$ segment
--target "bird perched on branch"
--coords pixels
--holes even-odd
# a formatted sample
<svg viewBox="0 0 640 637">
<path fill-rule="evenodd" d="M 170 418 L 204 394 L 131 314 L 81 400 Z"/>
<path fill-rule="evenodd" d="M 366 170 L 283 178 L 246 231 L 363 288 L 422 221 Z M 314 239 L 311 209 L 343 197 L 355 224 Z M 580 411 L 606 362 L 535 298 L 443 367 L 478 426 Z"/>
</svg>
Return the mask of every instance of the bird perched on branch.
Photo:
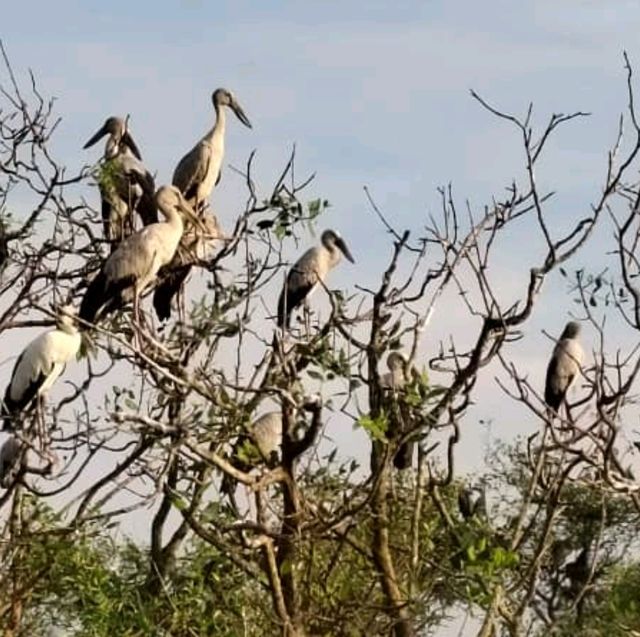
<svg viewBox="0 0 640 637">
<path fill-rule="evenodd" d="M 354 260 L 346 244 L 337 231 L 325 230 L 321 236 L 321 245 L 310 249 L 294 264 L 289 272 L 284 286 L 279 298 L 277 322 L 279 327 L 289 329 L 292 312 L 305 301 L 319 284 L 320 282 L 324 282 L 330 270 L 338 264 L 343 254 L 352 264 Z"/>
<path fill-rule="evenodd" d="M 153 283 L 160 268 L 170 262 L 176 251 L 184 230 L 183 214 L 197 225 L 198 220 L 178 189 L 173 186 L 163 186 L 157 192 L 155 198 L 157 206 L 165 217 L 167 221 L 152 224 L 124 239 L 113 253 L 105 261 L 100 271 L 88 286 L 81 304 L 79 317 L 84 321 L 91 323 L 120 308 L 125 303 L 133 299 L 136 322 L 139 318 L 138 302 L 141 295 L 149 285 Z"/>
<path fill-rule="evenodd" d="M 3 429 L 15 430 L 17 417 L 36 401 L 37 413 L 39 419 L 41 440 L 44 435 L 43 404 L 48 391 L 63 372 L 67 364 L 75 358 L 81 346 L 81 336 L 75 324 L 73 308 L 64 305 L 59 312 L 56 328 L 40 335 L 29 344 L 19 356 L 12 372 L 10 381 L 6 389 L 2 405 Z"/>
<path fill-rule="evenodd" d="M 225 147 L 226 117 L 226 107 L 230 108 L 245 126 L 252 128 L 251 124 L 235 96 L 228 89 L 218 88 L 213 93 L 212 100 L 216 116 L 215 124 L 179 162 L 174 171 L 172 182 L 182 193 L 200 217 L 212 217 L 213 225 L 208 219 L 204 226 L 220 228 L 214 215 L 207 214 L 205 210 L 214 187 L 220 180 Z M 183 240 L 181 247 L 154 293 L 154 307 L 159 320 L 170 319 L 172 298 L 181 290 L 193 264 L 192 253 L 201 249 Z M 213 239 L 221 238 L 222 232 L 214 232 Z M 190 235 L 189 228 L 185 234 L 185 240 Z M 202 241 L 209 241 L 211 237 L 203 237 Z"/>
<path fill-rule="evenodd" d="M 571 321 L 567 324 L 554 348 L 552 356 L 547 368 L 545 387 L 545 401 L 551 411 L 557 413 L 561 405 L 565 401 L 568 390 L 579 375 L 584 354 L 578 338 L 581 326 L 576 322 Z"/>
<path fill-rule="evenodd" d="M 381 376 L 381 387 L 386 390 L 388 394 L 394 395 L 403 390 L 409 380 L 408 360 L 402 353 L 394 351 L 387 356 L 388 372 Z M 402 435 L 404 429 L 410 426 L 408 410 L 399 405 L 399 410 L 391 410 L 389 417 L 389 432 L 390 437 Z M 409 468 L 412 462 L 414 441 L 407 441 L 400 444 L 393 458 L 394 465 L 397 469 L 402 470 Z"/>
<path fill-rule="evenodd" d="M 98 180 L 100 189 L 102 214 L 105 235 L 112 243 L 112 249 L 126 236 L 131 233 L 133 226 L 133 213 L 138 212 L 145 226 L 158 221 L 157 208 L 155 202 L 155 184 L 152 176 L 142 163 L 140 152 L 128 130 L 126 120 L 118 117 L 109 117 L 102 126 L 83 147 L 90 148 L 103 137 L 109 135 L 105 146 L 104 159 Z"/>
</svg>

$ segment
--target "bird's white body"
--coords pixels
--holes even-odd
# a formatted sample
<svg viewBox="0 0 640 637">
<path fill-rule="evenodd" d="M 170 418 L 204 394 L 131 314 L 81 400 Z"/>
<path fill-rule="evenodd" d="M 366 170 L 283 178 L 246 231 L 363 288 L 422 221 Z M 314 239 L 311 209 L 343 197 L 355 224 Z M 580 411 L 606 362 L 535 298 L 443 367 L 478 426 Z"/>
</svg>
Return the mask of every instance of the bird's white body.
<svg viewBox="0 0 640 637">
<path fill-rule="evenodd" d="M 578 339 L 579 327 L 577 323 L 570 322 L 565 328 L 562 336 L 555 346 L 547 370 L 545 386 L 545 401 L 552 410 L 557 411 L 564 400 L 569 389 L 579 376 L 584 356 L 584 351 Z"/>
<path fill-rule="evenodd" d="M 381 376 L 380 381 L 383 389 L 398 390 L 404 387 L 407 381 L 405 370 L 406 366 L 406 360 L 404 356 L 397 352 L 392 352 L 387 359 L 387 364 L 389 371 Z"/>
<path fill-rule="evenodd" d="M 37 391 L 37 396 L 44 396 L 63 372 L 66 365 L 76 357 L 81 345 L 81 337 L 79 333 L 73 326 L 64 325 L 59 328 L 42 334 L 32 341 L 23 351 L 18 360 L 14 369 L 8 390 L 9 397 L 14 401 L 19 402 L 27 389 L 42 378 Z"/>
</svg>

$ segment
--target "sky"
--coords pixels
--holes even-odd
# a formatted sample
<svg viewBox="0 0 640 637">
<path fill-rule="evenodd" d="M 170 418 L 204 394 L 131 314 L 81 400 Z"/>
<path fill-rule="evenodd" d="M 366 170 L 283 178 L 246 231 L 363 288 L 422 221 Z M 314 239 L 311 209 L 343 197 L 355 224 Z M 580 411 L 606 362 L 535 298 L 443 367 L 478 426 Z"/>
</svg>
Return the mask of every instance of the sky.
<svg viewBox="0 0 640 637">
<path fill-rule="evenodd" d="M 607 3 L 595 0 L 463 1 L 325 1 L 321 3 L 182 0 L 159 3 L 56 0 L 50 3 L 13 2 L 3 9 L 2 40 L 19 77 L 32 68 L 43 94 L 57 97 L 56 112 L 63 118 L 53 144 L 56 155 L 73 170 L 99 159 L 100 145 L 85 152 L 81 147 L 109 114 L 131 114 L 130 126 L 148 167 L 157 173 L 157 183 L 167 183 L 178 160 L 214 122 L 210 94 L 219 85 L 232 90 L 253 123 L 252 131 L 229 117 L 225 163 L 243 167 L 251 150 L 257 149 L 255 178 L 265 192 L 277 177 L 295 143 L 298 174 L 317 173 L 307 197 L 323 196 L 333 204 L 324 223 L 342 232 L 357 262 L 332 273 L 332 287 L 374 284 L 386 264 L 390 240 L 372 213 L 362 189 L 365 184 L 393 224 L 419 231 L 430 214 L 439 214 L 438 187 L 452 182 L 457 201 L 479 211 L 522 173 L 523 160 L 517 132 L 482 109 L 469 95 L 472 88 L 500 109 L 522 115 L 533 101 L 535 125 L 543 123 L 553 112 L 589 111 L 590 118 L 568 124 L 552 141 L 538 175 L 541 188 L 558 192 L 548 211 L 554 228 L 563 229 L 588 212 L 602 185 L 607 151 L 614 141 L 619 117 L 626 104 L 623 50 L 640 71 L 640 9 L 634 1 Z M 551 343 L 542 330 L 558 335 L 575 306 L 565 281 L 556 273 L 546 282 L 541 301 L 521 340 L 508 354 L 541 385 Z M 477 388 L 481 396 L 468 418 L 472 433 L 465 435 L 459 449 L 463 470 L 482 468 L 478 442 L 527 430 L 531 417 L 506 403 L 491 374 L 485 375 Z M 506 301 L 522 290 L 522 274 L 543 258 L 543 244 L 517 226 L 496 252 L 490 272 Z M 460 300 L 453 295 L 440 305 L 420 351 L 425 360 L 437 350 L 437 341 L 450 333 L 464 339 L 468 319 Z M 230 226 L 245 202 L 242 179 L 226 168 L 213 202 L 223 225 Z M 605 267 L 611 258 L 605 247 L 612 231 L 606 227 L 590 249 L 569 264 L 568 269 Z M 594 346 L 595 335 L 584 335 L 586 350 Z M 492 420 L 491 428 L 472 425 Z M 623 337 L 612 346 L 627 346 Z"/>
</svg>

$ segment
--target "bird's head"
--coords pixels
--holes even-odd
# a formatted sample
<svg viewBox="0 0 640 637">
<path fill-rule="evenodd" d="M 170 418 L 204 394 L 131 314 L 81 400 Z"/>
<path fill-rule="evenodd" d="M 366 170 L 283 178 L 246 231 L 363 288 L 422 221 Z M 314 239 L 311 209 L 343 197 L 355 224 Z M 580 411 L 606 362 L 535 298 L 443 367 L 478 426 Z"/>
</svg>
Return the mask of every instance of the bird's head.
<svg viewBox="0 0 640 637">
<path fill-rule="evenodd" d="M 156 192 L 155 197 L 155 201 L 158 208 L 167 218 L 175 212 L 192 223 L 199 228 L 204 229 L 202 223 L 195 213 L 178 188 L 172 185 L 162 185 Z"/>
<path fill-rule="evenodd" d="M 408 362 L 406 356 L 402 353 L 397 351 L 393 351 L 389 353 L 386 361 L 388 369 L 392 372 L 397 371 L 404 371 L 406 367 Z"/>
<path fill-rule="evenodd" d="M 321 236 L 321 242 L 330 252 L 335 246 L 351 263 L 355 263 L 355 262 L 345 242 L 337 231 L 328 229 L 323 232 Z"/>
<path fill-rule="evenodd" d="M 118 154 L 122 147 L 128 148 L 138 160 L 142 158 L 139 150 L 133 139 L 128 131 L 128 123 L 129 115 L 125 118 L 111 116 L 105 121 L 103 125 L 86 143 L 82 148 L 86 149 L 92 146 L 105 136 L 109 135 L 105 156 L 112 157 Z"/>
<path fill-rule="evenodd" d="M 573 321 L 567 323 L 561 336 L 561 339 L 575 339 L 579 334 L 581 330 L 580 323 Z"/>
<path fill-rule="evenodd" d="M 243 124 L 249 128 L 253 128 L 248 118 L 239 103 L 236 99 L 232 92 L 224 88 L 217 88 L 212 95 L 213 106 L 220 107 L 226 106 L 232 109 L 236 116 Z"/>
</svg>

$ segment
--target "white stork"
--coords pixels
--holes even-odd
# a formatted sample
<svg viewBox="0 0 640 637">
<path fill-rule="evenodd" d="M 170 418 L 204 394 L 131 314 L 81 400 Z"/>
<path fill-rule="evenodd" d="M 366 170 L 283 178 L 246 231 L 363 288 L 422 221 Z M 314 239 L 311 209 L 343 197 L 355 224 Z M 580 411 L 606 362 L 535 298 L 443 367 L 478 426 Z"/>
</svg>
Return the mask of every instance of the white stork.
<svg viewBox="0 0 640 637">
<path fill-rule="evenodd" d="M 279 327 L 288 329 L 290 325 L 291 314 L 313 291 L 320 281 L 324 282 L 330 270 L 338 264 L 343 254 L 352 264 L 354 260 L 345 242 L 337 232 L 332 230 L 325 230 L 321 236 L 321 245 L 311 248 L 295 263 L 289 272 L 284 286 L 279 298 L 277 323 Z"/>
<path fill-rule="evenodd" d="M 40 434 L 42 442 L 44 437 L 43 404 L 48 391 L 63 372 L 67 364 L 75 358 L 81 346 L 81 336 L 76 326 L 72 308 L 65 306 L 60 309 L 56 328 L 40 335 L 29 344 L 20 355 L 15 365 L 3 399 L 2 412 L 4 422 L 3 429 L 15 430 L 16 418 L 36 400 L 41 429 Z"/>
<path fill-rule="evenodd" d="M 152 224 L 124 239 L 113 253 L 107 258 L 100 271 L 88 286 L 81 304 L 79 316 L 82 320 L 91 323 L 120 308 L 125 303 L 133 299 L 135 319 L 138 323 L 138 300 L 147 287 L 155 281 L 159 269 L 171 261 L 179 244 L 184 228 L 182 213 L 195 224 L 200 223 L 178 189 L 173 186 L 162 186 L 157 192 L 155 198 L 156 204 L 167 221 Z"/>
<path fill-rule="evenodd" d="M 203 214 L 214 186 L 220 181 L 225 145 L 226 117 L 225 107 L 229 107 L 246 127 L 252 128 L 251 124 L 240 105 L 231 92 L 223 88 L 219 88 L 211 95 L 216 115 L 215 125 L 202 138 L 179 162 L 174 172 L 172 182 L 183 194 L 199 216 Z M 191 269 L 189 253 L 196 251 L 193 247 L 183 244 L 186 255 L 177 254 L 171 266 L 173 272 L 168 274 L 157 288 L 154 297 L 154 306 L 159 320 L 166 320 L 170 318 L 172 298 L 179 292 Z M 215 239 L 222 235 L 216 233 Z"/>
<path fill-rule="evenodd" d="M 91 147 L 103 137 L 109 135 L 105 146 L 103 166 L 99 181 L 102 214 L 106 238 L 113 242 L 112 247 L 125 236 L 125 227 L 133 228 L 133 212 L 137 211 L 145 226 L 158 221 L 157 210 L 154 198 L 155 184 L 152 176 L 142 163 L 140 152 L 128 130 L 126 121 L 117 117 L 109 117 L 104 124 L 84 146 L 85 149 Z"/>
<path fill-rule="evenodd" d="M 576 322 L 571 321 L 566 325 L 560 339 L 555 346 L 547 369 L 545 387 L 545 402 L 552 411 L 557 413 L 561 405 L 565 400 L 569 388 L 579 375 L 584 354 L 578 338 L 581 326 Z"/>
</svg>

